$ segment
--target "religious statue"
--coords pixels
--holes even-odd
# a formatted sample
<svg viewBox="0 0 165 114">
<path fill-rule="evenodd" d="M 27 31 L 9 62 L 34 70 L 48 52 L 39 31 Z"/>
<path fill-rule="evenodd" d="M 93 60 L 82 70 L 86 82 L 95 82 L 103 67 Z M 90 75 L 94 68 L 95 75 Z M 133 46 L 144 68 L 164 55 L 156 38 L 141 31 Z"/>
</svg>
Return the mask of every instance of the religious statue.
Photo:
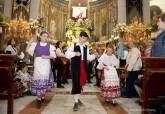
<svg viewBox="0 0 165 114">
<path fill-rule="evenodd" d="M 80 13 L 79 17 L 76 23 L 76 26 L 83 27 L 83 22 L 82 13 Z"/>
</svg>

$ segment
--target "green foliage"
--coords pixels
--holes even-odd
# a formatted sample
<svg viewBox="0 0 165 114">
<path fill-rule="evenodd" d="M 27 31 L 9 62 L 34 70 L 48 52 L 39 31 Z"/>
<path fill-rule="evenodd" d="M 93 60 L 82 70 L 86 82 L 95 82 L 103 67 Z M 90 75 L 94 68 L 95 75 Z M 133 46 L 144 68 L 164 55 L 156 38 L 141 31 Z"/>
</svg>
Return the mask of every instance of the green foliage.
<svg viewBox="0 0 165 114">
<path fill-rule="evenodd" d="M 151 32 L 155 32 L 158 31 L 158 28 L 156 20 L 155 22 L 152 21 L 151 23 L 147 24 L 146 25 L 147 30 Z"/>
<path fill-rule="evenodd" d="M 4 15 L 5 14 L 0 14 L 0 22 L 4 24 L 5 24 L 9 22 L 9 20 L 8 16 Z"/>
</svg>

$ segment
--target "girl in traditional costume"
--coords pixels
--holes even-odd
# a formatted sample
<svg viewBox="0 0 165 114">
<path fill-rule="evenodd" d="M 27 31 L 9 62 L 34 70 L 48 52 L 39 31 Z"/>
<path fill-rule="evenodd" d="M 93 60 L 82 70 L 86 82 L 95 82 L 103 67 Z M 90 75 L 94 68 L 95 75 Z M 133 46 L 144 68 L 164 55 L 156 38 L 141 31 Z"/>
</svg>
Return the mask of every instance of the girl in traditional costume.
<svg viewBox="0 0 165 114">
<path fill-rule="evenodd" d="M 33 94 L 37 96 L 37 107 L 40 108 L 44 100 L 44 99 L 46 92 L 51 90 L 51 89 L 54 85 L 53 76 L 51 68 L 51 62 L 50 60 L 55 58 L 56 57 L 55 52 L 55 47 L 47 43 L 47 37 L 50 35 L 46 32 L 44 31 L 40 33 L 40 41 L 36 42 L 38 43 L 33 43 L 29 44 L 27 48 L 27 52 L 32 56 L 34 55 L 34 70 L 32 79 L 31 83 L 31 87 L 30 89 L 32 94 Z"/>
<path fill-rule="evenodd" d="M 109 43 L 107 43 L 106 46 L 106 53 L 101 56 L 98 60 L 99 64 L 98 63 L 97 69 L 103 69 L 104 73 L 103 72 L 103 77 L 101 83 L 101 97 L 103 97 L 104 98 L 106 102 L 112 101 L 113 104 L 116 104 L 116 98 L 120 97 L 120 88 L 118 75 L 116 69 L 117 66 L 118 68 L 119 61 L 113 53 L 112 55 L 113 51 L 113 46 Z"/>
</svg>

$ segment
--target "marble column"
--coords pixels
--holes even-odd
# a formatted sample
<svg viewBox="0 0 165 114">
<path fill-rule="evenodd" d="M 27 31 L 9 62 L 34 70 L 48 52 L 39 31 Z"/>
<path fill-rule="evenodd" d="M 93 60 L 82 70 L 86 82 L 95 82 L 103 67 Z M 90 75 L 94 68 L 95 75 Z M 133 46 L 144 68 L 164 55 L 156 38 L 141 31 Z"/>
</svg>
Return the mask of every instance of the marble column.
<svg viewBox="0 0 165 114">
<path fill-rule="evenodd" d="M 96 34 L 95 34 L 98 40 L 99 38 L 100 40 L 99 32 L 101 27 L 100 26 L 99 21 L 100 23 L 99 15 L 99 11 L 100 10 L 96 11 L 96 19 L 95 23 L 96 21 L 95 25 L 96 31 L 95 29 Z"/>
<path fill-rule="evenodd" d="M 118 23 L 126 23 L 126 0 L 118 0 Z M 145 1 L 146 0 L 144 0 L 144 1 Z"/>
<path fill-rule="evenodd" d="M 4 9 L 4 14 L 9 17 L 10 20 L 12 16 L 12 8 L 13 0 L 5 0 Z"/>
<path fill-rule="evenodd" d="M 150 0 L 143 0 L 143 22 L 146 23 L 150 23 Z"/>
<path fill-rule="evenodd" d="M 39 15 L 39 9 L 40 1 L 42 0 L 31 0 L 30 13 L 30 18 L 34 19 L 38 19 L 37 18 Z"/>
<path fill-rule="evenodd" d="M 109 18 L 108 9 L 107 7 L 107 11 L 106 15 L 107 13 L 106 18 L 106 37 L 109 37 L 109 33 L 110 35 L 109 30 L 110 32 L 109 27 Z"/>
<path fill-rule="evenodd" d="M 90 3 L 89 5 L 90 0 L 88 0 L 87 9 L 87 18 L 90 18 Z"/>
<path fill-rule="evenodd" d="M 68 18 L 71 18 L 72 16 L 71 17 L 72 13 L 72 11 L 71 13 L 72 9 L 72 8 L 71 4 L 72 6 L 71 2 L 73 1 L 69 0 L 67 1 L 69 1 L 68 8 Z"/>
<path fill-rule="evenodd" d="M 102 40 L 102 11 L 100 9 L 99 14 L 99 40 Z"/>
</svg>

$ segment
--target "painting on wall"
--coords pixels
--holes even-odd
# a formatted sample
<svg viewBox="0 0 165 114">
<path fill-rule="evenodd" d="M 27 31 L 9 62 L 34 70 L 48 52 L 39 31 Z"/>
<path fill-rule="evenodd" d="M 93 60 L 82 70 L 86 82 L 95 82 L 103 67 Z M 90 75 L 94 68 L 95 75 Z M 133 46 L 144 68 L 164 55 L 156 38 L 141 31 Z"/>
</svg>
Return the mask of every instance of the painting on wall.
<svg viewBox="0 0 165 114">
<path fill-rule="evenodd" d="M 106 18 L 103 18 L 102 25 L 102 36 L 106 36 Z"/>
<path fill-rule="evenodd" d="M 150 7 L 150 12 L 151 20 L 153 20 L 157 19 L 157 17 L 162 13 L 162 9 L 158 6 L 154 5 Z"/>
<path fill-rule="evenodd" d="M 150 13 L 151 21 L 152 31 L 155 32 L 158 30 L 157 24 L 158 20 L 158 16 L 163 12 L 161 8 L 158 6 L 154 5 L 150 7 Z"/>
<path fill-rule="evenodd" d="M 56 33 L 57 27 L 56 29 L 56 24 L 55 20 L 52 19 L 50 22 L 50 32 L 53 37 L 57 36 L 56 35 Z"/>
<path fill-rule="evenodd" d="M 126 5 L 127 11 L 126 9 L 127 17 L 127 24 L 128 24 L 132 23 L 132 19 L 136 16 L 136 17 L 141 18 L 141 21 L 143 19 L 143 15 L 142 6 L 143 8 L 142 0 L 126 0 Z"/>
<path fill-rule="evenodd" d="M 95 26 L 94 25 L 94 18 L 92 18 L 91 21 L 91 29 L 90 27 L 91 31 L 94 31 Z"/>
<path fill-rule="evenodd" d="M 3 14 L 4 10 L 4 5 L 2 4 L 0 4 L 0 15 Z"/>
<path fill-rule="evenodd" d="M 110 36 L 111 38 L 113 25 L 112 20 L 113 18 L 110 11 L 109 13 L 109 26 Z"/>
</svg>

